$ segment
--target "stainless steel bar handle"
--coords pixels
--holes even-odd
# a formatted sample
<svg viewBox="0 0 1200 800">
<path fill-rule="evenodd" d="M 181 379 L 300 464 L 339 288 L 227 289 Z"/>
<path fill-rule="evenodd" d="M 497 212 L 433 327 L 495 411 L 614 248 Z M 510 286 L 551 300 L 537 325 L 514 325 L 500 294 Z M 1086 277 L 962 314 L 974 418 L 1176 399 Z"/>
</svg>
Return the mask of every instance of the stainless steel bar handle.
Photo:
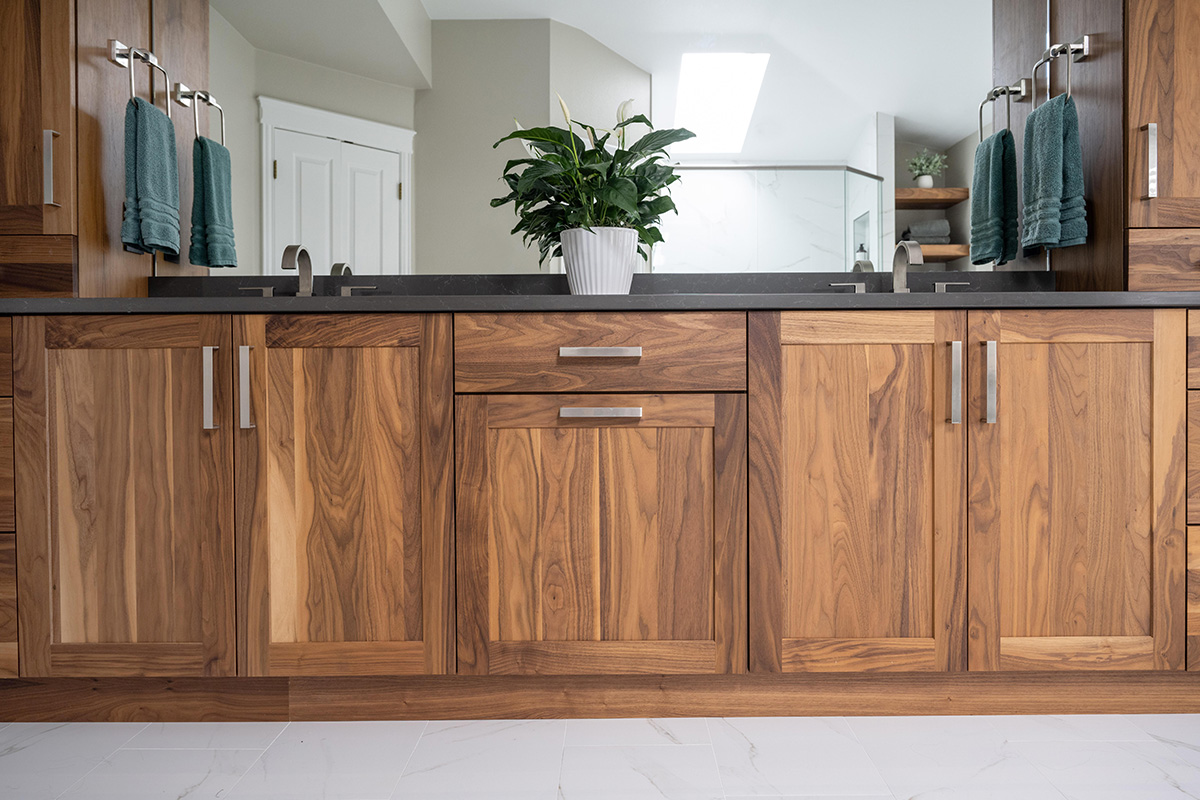
<svg viewBox="0 0 1200 800">
<path fill-rule="evenodd" d="M 218 428 L 214 420 L 215 388 L 214 363 L 214 354 L 219 348 L 215 346 L 202 346 L 203 377 L 203 430 L 214 430 Z"/>
<path fill-rule="evenodd" d="M 251 421 L 250 372 L 250 352 L 254 346 L 242 345 L 239 348 L 239 428 L 244 429 L 253 429 L 257 426 Z"/>
<path fill-rule="evenodd" d="M 951 371 L 950 416 L 947 421 L 952 424 L 962 424 L 962 368 L 963 342 L 959 340 L 950 342 L 951 352 Z"/>
<path fill-rule="evenodd" d="M 987 424 L 995 424 L 997 420 L 997 341 L 989 340 L 984 343 L 986 355 L 986 363 L 985 367 L 986 377 L 986 399 L 985 416 L 982 421 Z"/>
<path fill-rule="evenodd" d="M 1147 132 L 1147 190 L 1142 200 L 1158 198 L 1158 123 L 1148 123 L 1141 128 Z"/>
<path fill-rule="evenodd" d="M 56 202 L 54 198 L 54 160 L 53 155 L 54 139 L 61 135 L 58 131 L 43 129 L 43 204 L 48 206 L 61 207 L 60 203 Z"/>
<path fill-rule="evenodd" d="M 589 347 L 559 347 L 559 358 L 639 358 L 643 355 L 641 346 L 633 347 L 616 347 L 593 346 Z"/>
<path fill-rule="evenodd" d="M 641 418 L 644 410 L 640 407 L 560 407 L 559 418 Z"/>
</svg>

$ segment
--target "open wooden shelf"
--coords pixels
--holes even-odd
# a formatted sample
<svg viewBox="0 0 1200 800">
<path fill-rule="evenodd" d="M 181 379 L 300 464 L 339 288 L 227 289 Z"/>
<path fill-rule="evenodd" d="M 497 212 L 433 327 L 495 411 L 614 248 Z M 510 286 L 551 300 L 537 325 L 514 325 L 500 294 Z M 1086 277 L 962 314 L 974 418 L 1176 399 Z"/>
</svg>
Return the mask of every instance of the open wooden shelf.
<svg viewBox="0 0 1200 800">
<path fill-rule="evenodd" d="M 921 248 L 925 263 L 942 263 L 969 256 L 970 249 L 968 244 L 928 245 L 922 244 Z"/>
<path fill-rule="evenodd" d="M 895 194 L 895 209 L 900 210 L 916 210 L 947 209 L 959 203 L 969 199 L 969 189 L 962 187 L 945 187 L 943 188 L 897 188 Z"/>
</svg>

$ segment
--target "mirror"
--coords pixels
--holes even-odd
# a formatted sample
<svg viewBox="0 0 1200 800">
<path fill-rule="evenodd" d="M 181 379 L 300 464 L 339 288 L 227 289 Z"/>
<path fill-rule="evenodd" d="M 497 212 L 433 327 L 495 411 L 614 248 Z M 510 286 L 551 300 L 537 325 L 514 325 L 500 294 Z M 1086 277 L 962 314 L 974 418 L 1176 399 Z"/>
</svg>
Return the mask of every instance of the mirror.
<svg viewBox="0 0 1200 800">
<path fill-rule="evenodd" d="M 233 165 L 233 207 L 239 266 L 212 275 L 277 274 L 282 246 L 299 241 L 308 247 L 320 274 L 336 262 L 348 262 L 355 274 L 539 272 L 537 253 L 512 235 L 513 207 L 491 208 L 488 201 L 505 193 L 500 177 L 506 161 L 526 155 L 519 141 L 491 147 L 515 126 L 563 125 L 559 94 L 575 119 L 609 129 L 625 99 L 661 127 L 689 127 L 698 137 L 671 149 L 681 180 L 671 188 L 679 213 L 663 216 L 664 241 L 641 268 L 658 272 L 829 272 L 889 269 L 895 241 L 923 222 L 936 268 L 968 269 L 969 202 L 915 211 L 910 200 L 897 206 L 896 191 L 917 186 L 905 163 L 923 149 L 945 154 L 949 163 L 934 187 L 970 187 L 980 101 L 992 86 L 992 3 L 981 0 L 863 0 L 849 4 L 785 0 L 606 0 L 210 0 L 209 87 L 224 109 L 226 138 Z M 207 129 L 220 130 L 214 113 Z"/>
</svg>

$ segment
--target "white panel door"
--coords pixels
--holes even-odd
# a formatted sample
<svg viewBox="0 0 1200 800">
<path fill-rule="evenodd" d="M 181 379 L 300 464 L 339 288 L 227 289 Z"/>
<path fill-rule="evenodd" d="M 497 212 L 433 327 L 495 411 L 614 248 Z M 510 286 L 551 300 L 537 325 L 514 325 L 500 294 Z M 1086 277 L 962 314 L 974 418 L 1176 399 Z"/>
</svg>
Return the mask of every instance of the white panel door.
<svg viewBox="0 0 1200 800">
<path fill-rule="evenodd" d="M 278 273 L 282 251 L 288 244 L 303 244 L 312 258 L 315 274 L 327 274 L 331 264 L 342 259 L 338 257 L 345 224 L 345 182 L 340 169 L 342 143 L 332 139 L 277 129 L 274 134 L 274 149 L 278 172 L 272 183 L 273 196 L 270 252 L 275 262 L 265 265 L 267 273 Z"/>
<path fill-rule="evenodd" d="M 349 263 L 354 274 L 398 274 L 400 270 L 400 201 L 399 192 L 401 163 L 400 154 L 343 142 L 342 147 L 342 160 L 340 171 L 345 183 L 344 195 L 346 207 L 345 216 L 344 257 L 338 259 Z"/>
</svg>

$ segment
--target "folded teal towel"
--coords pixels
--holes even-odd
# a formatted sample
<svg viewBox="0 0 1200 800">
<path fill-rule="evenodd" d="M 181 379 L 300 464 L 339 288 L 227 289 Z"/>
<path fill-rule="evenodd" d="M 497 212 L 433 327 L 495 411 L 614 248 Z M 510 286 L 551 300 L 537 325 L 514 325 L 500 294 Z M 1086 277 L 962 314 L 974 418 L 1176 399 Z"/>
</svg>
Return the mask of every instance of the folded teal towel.
<svg viewBox="0 0 1200 800">
<path fill-rule="evenodd" d="M 191 242 L 189 250 L 189 260 L 193 265 L 213 267 L 233 267 L 237 266 L 231 205 L 231 162 L 229 150 L 221 144 L 205 137 L 198 137 L 193 144 L 193 174 L 194 195 L 191 219 Z"/>
<path fill-rule="evenodd" d="M 1015 141 L 1010 131 L 1005 129 L 985 139 L 976 149 L 971 194 L 971 216 L 970 257 L 973 264 L 980 265 L 993 262 L 999 266 L 1016 258 L 1019 243 L 1018 228 L 1018 206 Z"/>
<path fill-rule="evenodd" d="M 127 103 L 125 121 L 125 203 L 121 232 L 122 240 L 127 250 L 146 253 L 158 250 L 177 258 L 180 248 L 178 169 L 174 127 L 167 115 L 145 100 L 137 98 Z"/>
<path fill-rule="evenodd" d="M 1025 132 L 1025 160 L 1023 176 L 1024 202 L 1024 226 L 1023 247 L 1032 249 L 1039 247 L 1054 248 L 1082 244 L 1087 240 L 1082 159 L 1076 106 L 1073 99 L 1061 94 L 1040 106 L 1028 116 Z"/>
</svg>

